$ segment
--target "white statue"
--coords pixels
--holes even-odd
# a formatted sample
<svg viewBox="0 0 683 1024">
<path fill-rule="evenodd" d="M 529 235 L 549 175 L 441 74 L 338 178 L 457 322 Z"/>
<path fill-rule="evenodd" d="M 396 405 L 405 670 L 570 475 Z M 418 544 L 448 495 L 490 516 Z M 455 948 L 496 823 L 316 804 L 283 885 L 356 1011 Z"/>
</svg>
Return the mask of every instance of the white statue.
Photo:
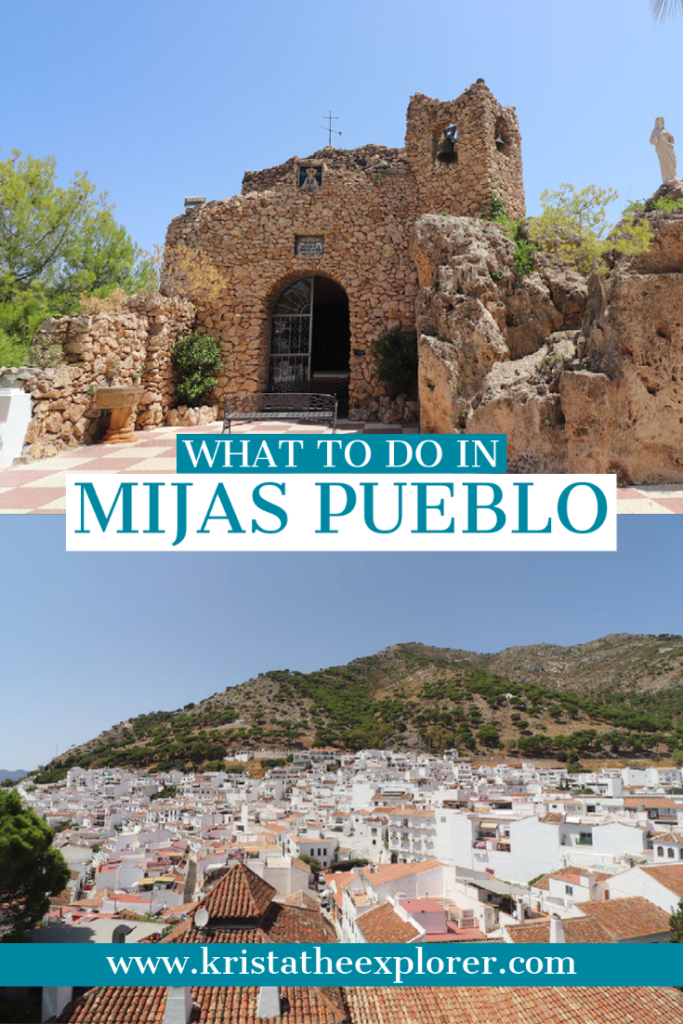
<svg viewBox="0 0 683 1024">
<path fill-rule="evenodd" d="M 656 117 L 655 126 L 651 134 L 650 143 L 654 145 L 658 156 L 662 175 L 662 179 L 664 183 L 676 178 L 676 158 L 674 150 L 674 136 L 664 128 L 664 117 Z"/>
</svg>

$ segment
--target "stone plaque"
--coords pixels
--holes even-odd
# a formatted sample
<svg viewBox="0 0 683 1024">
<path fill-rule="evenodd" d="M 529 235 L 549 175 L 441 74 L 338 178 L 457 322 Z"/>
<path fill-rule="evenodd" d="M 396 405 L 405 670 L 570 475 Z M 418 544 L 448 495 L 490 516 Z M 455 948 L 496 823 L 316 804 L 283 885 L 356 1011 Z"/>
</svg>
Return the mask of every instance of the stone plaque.
<svg viewBox="0 0 683 1024">
<path fill-rule="evenodd" d="M 324 236 L 307 236 L 297 235 L 295 238 L 295 255 L 324 255 Z"/>
</svg>

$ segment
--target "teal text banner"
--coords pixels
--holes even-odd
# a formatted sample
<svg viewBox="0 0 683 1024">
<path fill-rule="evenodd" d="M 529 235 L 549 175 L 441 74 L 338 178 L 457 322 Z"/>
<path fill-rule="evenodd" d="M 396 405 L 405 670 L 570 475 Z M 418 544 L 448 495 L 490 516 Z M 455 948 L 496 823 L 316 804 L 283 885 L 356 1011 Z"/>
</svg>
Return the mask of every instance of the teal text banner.
<svg viewBox="0 0 683 1024">
<path fill-rule="evenodd" d="M 176 445 L 177 472 L 181 474 L 202 473 L 305 473 L 309 474 L 368 473 L 414 474 L 419 473 L 462 474 L 497 474 L 506 472 L 506 434 L 479 435 L 387 434 L 350 435 L 308 434 L 198 434 L 177 434 Z"/>
<path fill-rule="evenodd" d="M 523 986 L 683 986 L 683 944 L 577 944 L 437 943 L 422 945 L 388 944 L 276 944 L 244 946 L 240 943 L 188 944 L 0 944 L 0 986 L 282 986 Z"/>
</svg>

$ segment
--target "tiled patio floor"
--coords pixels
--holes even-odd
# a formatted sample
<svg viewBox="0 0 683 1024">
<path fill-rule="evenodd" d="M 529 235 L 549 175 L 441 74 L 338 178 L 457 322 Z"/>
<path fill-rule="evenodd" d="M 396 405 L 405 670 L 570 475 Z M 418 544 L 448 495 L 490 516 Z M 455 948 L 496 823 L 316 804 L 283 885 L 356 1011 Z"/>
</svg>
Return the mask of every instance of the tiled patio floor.
<svg viewBox="0 0 683 1024">
<path fill-rule="evenodd" d="M 0 470 L 0 514 L 65 514 L 65 474 L 69 472 L 151 474 L 174 473 L 176 463 L 175 437 L 177 433 L 221 433 L 222 424 L 217 422 L 201 428 L 165 428 L 139 433 L 135 443 L 111 446 L 99 445 L 72 449 L 53 457 Z M 683 485 L 660 485 L 623 488 L 618 490 L 618 512 L 628 514 L 683 514 Z M 320 426 L 303 423 L 275 423 L 271 421 L 239 425 L 239 433 L 322 433 Z M 403 433 L 405 429 L 381 424 L 340 421 L 337 433 Z M 407 427 L 404 432 L 416 432 L 416 428 Z"/>
</svg>

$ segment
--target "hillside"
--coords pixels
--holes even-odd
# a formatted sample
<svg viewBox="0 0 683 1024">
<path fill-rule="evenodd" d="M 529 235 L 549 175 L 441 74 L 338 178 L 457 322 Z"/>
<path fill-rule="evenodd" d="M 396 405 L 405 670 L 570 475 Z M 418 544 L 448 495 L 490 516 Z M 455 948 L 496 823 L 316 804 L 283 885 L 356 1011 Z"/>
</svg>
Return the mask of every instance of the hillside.
<svg viewBox="0 0 683 1024">
<path fill-rule="evenodd" d="M 56 781 L 71 765 L 173 768 L 218 767 L 239 749 L 285 748 L 293 750 L 323 745 L 353 750 L 369 746 L 439 751 L 454 746 L 469 754 L 500 750 L 530 756 L 553 756 L 574 764 L 580 756 L 625 756 L 683 754 L 683 636 L 616 634 L 571 648 L 544 644 L 510 648 L 493 655 L 410 643 L 400 644 L 343 665 L 304 674 L 295 670 L 273 670 L 176 711 L 160 711 L 121 722 L 103 734 L 55 759 L 38 776 L 39 781 Z"/>
</svg>

